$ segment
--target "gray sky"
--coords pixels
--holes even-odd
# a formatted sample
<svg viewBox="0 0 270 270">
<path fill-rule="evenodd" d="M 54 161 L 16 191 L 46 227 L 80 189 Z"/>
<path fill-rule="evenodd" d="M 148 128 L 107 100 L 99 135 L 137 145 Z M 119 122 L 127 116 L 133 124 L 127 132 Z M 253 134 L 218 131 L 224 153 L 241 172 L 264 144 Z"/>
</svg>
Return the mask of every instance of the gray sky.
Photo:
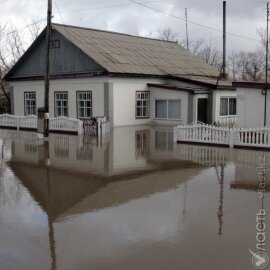
<svg viewBox="0 0 270 270">
<path fill-rule="evenodd" d="M 150 32 L 155 38 L 159 28 L 171 27 L 179 36 L 179 40 L 185 39 L 185 23 L 184 21 L 158 12 L 126 0 L 53 0 L 53 6 L 54 22 L 69 24 L 88 27 L 115 31 L 133 34 L 149 35 Z M 189 20 L 199 24 L 222 30 L 222 0 L 165 0 L 161 1 L 155 0 L 134 0 L 150 7 L 181 18 L 185 18 L 184 11 L 186 7 L 188 10 Z M 262 0 L 227 0 L 227 31 L 234 34 L 248 37 L 254 39 L 259 39 L 257 29 L 266 25 L 266 1 Z M 46 18 L 47 0 L 0 0 L 1 19 L 1 23 L 11 23 L 19 27 L 23 27 L 35 20 Z M 190 40 L 197 40 L 202 38 L 216 43 L 220 49 L 222 46 L 222 32 L 216 31 L 199 26 L 190 22 L 189 25 L 189 36 Z M 228 35 L 228 51 L 254 50 L 259 43 L 255 41 L 238 37 L 232 35 Z M 20 31 L 22 34 L 27 33 L 27 27 Z M 56 3 L 60 11 L 61 17 L 56 7 Z"/>
</svg>

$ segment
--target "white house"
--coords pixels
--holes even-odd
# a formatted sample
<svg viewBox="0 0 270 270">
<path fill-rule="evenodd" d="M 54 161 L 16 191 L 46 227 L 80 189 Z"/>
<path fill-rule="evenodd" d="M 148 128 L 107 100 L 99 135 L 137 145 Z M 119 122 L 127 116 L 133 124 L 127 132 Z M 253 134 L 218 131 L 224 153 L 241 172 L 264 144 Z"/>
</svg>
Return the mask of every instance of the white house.
<svg viewBox="0 0 270 270">
<path fill-rule="evenodd" d="M 195 121 L 210 123 L 227 120 L 236 117 L 236 92 L 230 82 L 218 80 L 219 72 L 183 48 L 178 43 L 111 32 L 64 25 L 54 24 L 52 28 L 51 55 L 51 78 L 49 102 L 49 109 L 51 117 L 64 116 L 83 119 L 98 116 L 108 116 L 113 126 L 119 126 L 149 124 L 163 124 L 167 125 L 186 124 Z M 45 41 L 45 29 L 5 77 L 10 84 L 12 114 L 23 115 L 36 114 L 38 108 L 44 106 Z"/>
<path fill-rule="evenodd" d="M 240 127 L 247 128 L 262 127 L 264 126 L 265 104 L 265 98 L 264 91 L 266 84 L 261 82 L 233 82 L 233 86 L 237 89 L 237 125 Z M 268 91 L 266 107 L 266 125 L 270 128 L 270 92 Z M 269 90 L 269 84 L 268 87 Z"/>
</svg>

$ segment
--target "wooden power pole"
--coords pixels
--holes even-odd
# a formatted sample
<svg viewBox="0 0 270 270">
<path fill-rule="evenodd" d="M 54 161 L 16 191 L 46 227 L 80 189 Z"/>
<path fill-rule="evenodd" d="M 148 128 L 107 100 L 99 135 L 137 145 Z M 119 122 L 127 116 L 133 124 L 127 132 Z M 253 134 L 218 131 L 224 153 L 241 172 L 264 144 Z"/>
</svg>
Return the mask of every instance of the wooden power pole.
<svg viewBox="0 0 270 270">
<path fill-rule="evenodd" d="M 185 8 L 185 13 L 186 27 L 186 45 L 188 51 L 189 49 L 189 44 L 188 29 L 188 15 L 187 8 Z"/>
<path fill-rule="evenodd" d="M 223 56 L 222 73 L 222 78 L 225 79 L 227 78 L 226 69 L 226 1 L 223 1 Z"/>
<path fill-rule="evenodd" d="M 50 57 L 51 37 L 51 29 L 52 9 L 52 0 L 48 0 L 47 22 L 46 37 L 46 62 L 45 81 L 45 87 L 44 106 L 45 114 L 47 117 L 45 115 L 44 123 L 44 137 L 48 137 L 49 135 L 49 116 L 48 118 L 49 112 L 49 98 L 50 78 Z"/>
</svg>

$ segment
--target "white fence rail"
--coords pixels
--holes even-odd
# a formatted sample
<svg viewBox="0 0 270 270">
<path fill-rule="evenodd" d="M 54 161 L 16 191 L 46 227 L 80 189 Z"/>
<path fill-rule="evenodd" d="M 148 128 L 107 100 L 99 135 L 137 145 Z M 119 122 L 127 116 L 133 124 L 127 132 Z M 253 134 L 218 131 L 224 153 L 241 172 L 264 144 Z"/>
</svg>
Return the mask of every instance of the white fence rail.
<svg viewBox="0 0 270 270">
<path fill-rule="evenodd" d="M 16 130 L 23 129 L 37 129 L 37 116 L 33 115 L 25 116 L 16 116 L 7 114 L 3 114 L 1 115 L 0 116 L 0 127 L 13 128 L 18 129 Z M 66 132 L 72 132 L 80 134 L 83 134 L 83 124 L 82 120 L 63 117 L 59 117 L 57 118 L 50 118 L 49 127 L 51 131 Z"/>
<path fill-rule="evenodd" d="M 270 148 L 270 129 L 265 127 L 265 128 L 244 129 L 238 128 L 225 128 L 217 127 L 199 123 L 188 125 L 181 125 L 174 128 L 174 142 L 188 142 L 208 144 L 224 145 L 228 145 L 230 147 L 251 147 L 266 148 Z"/>
<path fill-rule="evenodd" d="M 28 115 L 30 116 L 22 117 L 18 118 L 19 124 L 19 130 L 20 128 L 27 129 L 36 129 L 37 127 L 37 117 L 34 115 Z M 0 118 L 1 120 L 1 115 Z"/>
<path fill-rule="evenodd" d="M 74 132 L 78 132 L 78 134 L 83 134 L 83 124 L 81 120 L 71 118 L 63 117 L 60 117 L 56 118 L 50 118 L 49 125 L 49 129 L 53 131 L 63 131 Z"/>
</svg>

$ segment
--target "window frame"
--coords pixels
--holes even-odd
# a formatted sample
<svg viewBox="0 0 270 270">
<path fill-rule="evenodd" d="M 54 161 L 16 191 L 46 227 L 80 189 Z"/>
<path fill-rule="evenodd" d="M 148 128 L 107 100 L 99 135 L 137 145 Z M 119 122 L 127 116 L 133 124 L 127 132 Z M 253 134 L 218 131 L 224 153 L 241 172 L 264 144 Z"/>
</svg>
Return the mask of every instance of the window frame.
<svg viewBox="0 0 270 270">
<path fill-rule="evenodd" d="M 55 91 L 54 94 L 54 116 L 57 117 L 69 117 L 69 100 L 68 91 Z M 57 108 L 56 103 L 56 95 L 59 94 L 67 94 L 67 114 L 66 116 L 60 115 L 60 116 L 56 114 L 56 106 Z"/>
<path fill-rule="evenodd" d="M 88 119 L 88 117 L 79 117 L 79 111 L 78 100 L 79 102 L 78 98 L 78 94 L 83 93 L 90 93 L 91 95 L 91 101 L 90 114 L 90 118 L 93 117 L 93 94 L 91 90 L 87 91 L 89 90 L 80 90 L 76 91 L 76 107 L 77 115 L 77 119 Z"/>
<path fill-rule="evenodd" d="M 237 116 L 237 97 L 231 96 L 221 96 L 220 99 L 219 114 L 220 117 L 233 117 Z M 224 115 L 221 114 L 221 100 L 223 99 L 227 99 L 228 102 L 227 107 L 228 114 Z M 236 104 L 236 108 L 235 109 L 236 113 L 234 114 L 230 114 L 230 99 L 235 99 L 236 103 L 234 104 Z"/>
<path fill-rule="evenodd" d="M 157 99 L 153 100 L 155 101 L 155 115 L 154 119 L 157 120 L 175 121 L 182 121 L 182 99 Z M 170 118 L 168 117 L 169 115 L 169 101 L 180 101 L 180 116 L 179 120 L 178 118 Z M 157 113 L 156 102 L 159 101 L 166 101 L 167 104 L 166 109 L 166 113 L 167 117 L 166 118 L 163 118 L 157 117 Z"/>
<path fill-rule="evenodd" d="M 24 115 L 26 116 L 33 115 L 37 115 L 37 107 L 36 96 L 36 92 L 34 91 L 27 91 L 29 92 L 24 92 Z M 27 114 L 26 111 L 26 95 L 28 94 L 35 94 L 35 100 L 34 98 L 35 102 L 35 113 L 33 114 Z"/>
<path fill-rule="evenodd" d="M 138 90 L 137 92 L 136 90 L 135 96 L 136 94 L 135 99 L 135 118 L 138 119 L 149 119 L 150 117 L 150 91 L 148 91 Z M 148 115 L 146 116 L 138 116 L 137 113 L 138 106 L 137 105 L 137 100 L 138 102 L 137 96 L 138 94 L 142 94 L 143 93 L 147 93 L 148 95 Z M 139 106 L 141 109 L 145 106 Z M 141 98 L 140 100 L 142 100 Z"/>
</svg>

